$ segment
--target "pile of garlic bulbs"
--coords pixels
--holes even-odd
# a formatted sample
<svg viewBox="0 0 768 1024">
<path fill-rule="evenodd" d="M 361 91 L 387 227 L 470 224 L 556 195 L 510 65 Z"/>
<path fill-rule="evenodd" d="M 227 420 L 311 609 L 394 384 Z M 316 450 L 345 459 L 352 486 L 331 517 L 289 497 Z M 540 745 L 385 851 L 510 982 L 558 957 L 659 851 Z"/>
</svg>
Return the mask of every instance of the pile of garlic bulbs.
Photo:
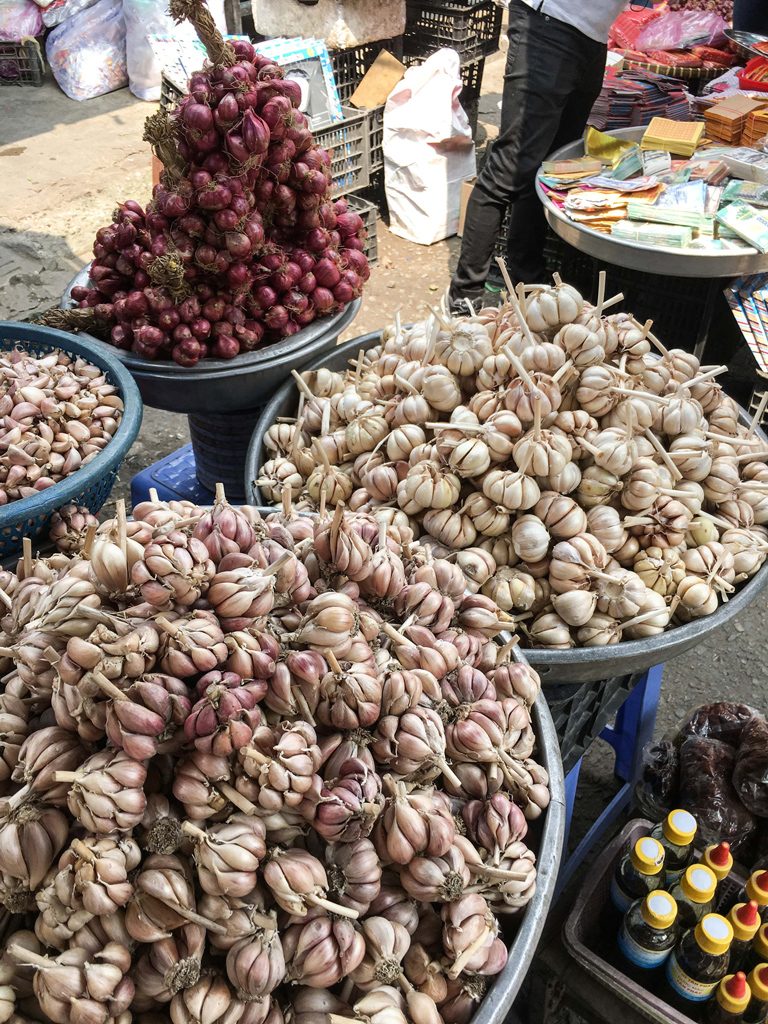
<svg viewBox="0 0 768 1024">
<path fill-rule="evenodd" d="M 361 353 L 345 373 L 322 369 L 295 375 L 299 389 L 296 419 L 282 418 L 267 430 L 259 486 L 266 499 L 277 502 L 286 490 L 299 507 L 339 506 L 379 514 L 383 510 L 464 569 L 468 584 L 513 614 L 531 646 L 561 649 L 652 637 L 677 624 L 710 614 L 762 566 L 768 552 L 768 442 L 739 421 L 739 410 L 715 379 L 726 367 L 702 368 L 692 353 L 666 348 L 650 331 L 626 313 L 606 314 L 603 277 L 596 307 L 557 277 L 554 285 L 510 289 L 502 306 L 455 319 L 439 312 L 407 329 L 397 323 L 383 331 L 380 344 Z"/>
<path fill-rule="evenodd" d="M 5 908 L 0 975 L 0 1019 L 52 1021 L 56 1024 L 282 1024 L 329 1013 L 364 1022 L 377 1006 L 391 1024 L 466 1024 L 508 955 L 498 918 L 519 913 L 536 890 L 535 854 L 525 842 L 529 824 L 549 802 L 547 771 L 533 759 L 536 738 L 529 710 L 539 691 L 538 675 L 495 640 L 507 619 L 490 598 L 466 592 L 463 572 L 415 542 L 408 526 L 358 511 L 311 518 L 286 508 L 263 519 L 252 509 L 231 507 L 220 492 L 212 509 L 154 499 L 87 531 L 80 551 L 35 558 L 28 544 L 15 572 L 2 571 L 0 743 L 0 901 Z"/>
</svg>

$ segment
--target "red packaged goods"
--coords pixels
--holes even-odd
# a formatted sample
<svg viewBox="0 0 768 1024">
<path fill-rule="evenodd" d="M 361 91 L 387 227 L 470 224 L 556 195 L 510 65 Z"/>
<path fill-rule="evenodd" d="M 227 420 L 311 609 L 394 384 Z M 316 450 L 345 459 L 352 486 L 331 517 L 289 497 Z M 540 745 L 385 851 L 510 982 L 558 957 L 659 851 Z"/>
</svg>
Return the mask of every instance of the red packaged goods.
<svg viewBox="0 0 768 1024">
<path fill-rule="evenodd" d="M 654 62 L 664 66 L 677 67 L 700 67 L 702 63 L 701 59 L 695 55 L 687 51 L 679 50 L 652 50 L 646 52 L 645 59 L 650 62 Z"/>
<path fill-rule="evenodd" d="M 720 65 L 726 67 L 732 66 L 736 60 L 735 55 L 731 52 L 703 45 L 691 47 L 692 53 L 699 57 L 703 61 L 716 65 Z"/>
<path fill-rule="evenodd" d="M 613 49 L 631 49 L 634 45 L 636 39 L 645 26 L 655 19 L 660 16 L 661 11 L 651 8 L 645 8 L 641 10 L 632 10 L 626 11 L 619 15 L 611 27 L 609 35 L 609 47 Z"/>
</svg>

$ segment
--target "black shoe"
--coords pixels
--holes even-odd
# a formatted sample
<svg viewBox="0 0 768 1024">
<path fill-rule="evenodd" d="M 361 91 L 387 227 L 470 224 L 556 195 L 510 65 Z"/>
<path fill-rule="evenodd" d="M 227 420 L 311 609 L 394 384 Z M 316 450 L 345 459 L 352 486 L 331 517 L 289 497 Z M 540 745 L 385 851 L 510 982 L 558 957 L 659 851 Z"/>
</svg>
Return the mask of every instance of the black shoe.
<svg viewBox="0 0 768 1024">
<path fill-rule="evenodd" d="M 450 312 L 453 316 L 466 316 L 472 314 L 472 310 L 477 311 L 485 306 L 498 305 L 500 300 L 498 295 L 495 295 L 484 288 L 482 291 L 466 294 L 459 296 L 449 291 L 447 299 Z"/>
</svg>

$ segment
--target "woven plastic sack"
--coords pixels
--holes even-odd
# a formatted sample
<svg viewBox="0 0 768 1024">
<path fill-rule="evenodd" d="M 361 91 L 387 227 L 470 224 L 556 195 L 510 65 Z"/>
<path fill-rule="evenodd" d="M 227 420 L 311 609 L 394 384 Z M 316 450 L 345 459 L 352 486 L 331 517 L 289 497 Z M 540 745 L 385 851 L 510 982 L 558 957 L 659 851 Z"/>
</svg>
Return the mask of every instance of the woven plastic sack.
<svg viewBox="0 0 768 1024">
<path fill-rule="evenodd" d="M 461 190 L 463 182 L 476 175 L 475 149 L 467 116 L 460 103 L 459 96 L 462 87 L 459 56 L 454 49 L 437 50 L 422 64 L 409 68 L 390 94 L 385 107 L 383 140 L 385 169 L 385 185 L 392 232 L 411 241 L 427 245 L 455 234 L 458 229 Z"/>
<path fill-rule="evenodd" d="M 178 38 L 188 31 L 190 39 L 195 38 L 194 29 L 189 25 L 176 26 L 168 13 L 168 0 L 123 0 L 123 11 L 126 27 L 126 42 L 127 64 L 130 90 L 137 98 L 147 101 L 157 101 L 160 97 L 161 75 L 162 70 L 149 41 L 149 35 L 167 35 Z M 218 28 L 224 35 L 227 31 L 223 0 L 208 0 L 207 5 Z"/>
<path fill-rule="evenodd" d="M 60 24 L 50 33 L 46 42 L 46 54 L 55 78 L 63 92 L 72 99 L 82 101 L 125 87 L 128 83 L 126 55 L 126 35 L 121 0 L 99 0 L 95 5 Z"/>
<path fill-rule="evenodd" d="M 35 37 L 41 33 L 43 28 L 40 8 L 31 0 L 0 0 L 0 41 L 18 42 L 28 37 Z"/>
</svg>

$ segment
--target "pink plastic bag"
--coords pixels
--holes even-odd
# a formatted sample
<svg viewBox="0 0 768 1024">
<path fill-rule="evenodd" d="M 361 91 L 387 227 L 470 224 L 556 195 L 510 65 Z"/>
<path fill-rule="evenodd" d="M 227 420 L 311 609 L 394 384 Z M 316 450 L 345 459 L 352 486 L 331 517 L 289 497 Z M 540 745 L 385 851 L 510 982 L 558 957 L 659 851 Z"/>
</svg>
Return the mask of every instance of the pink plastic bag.
<svg viewBox="0 0 768 1024">
<path fill-rule="evenodd" d="M 724 19 L 715 13 L 702 11 L 681 11 L 666 12 L 646 26 L 636 38 L 635 48 L 644 51 L 659 49 L 685 49 L 695 45 L 705 45 L 716 46 L 724 44 L 726 40 L 724 33 L 728 26 Z"/>
<path fill-rule="evenodd" d="M 27 37 L 35 37 L 41 33 L 43 26 L 40 8 L 30 0 L 0 0 L 0 41 L 18 42 Z"/>
</svg>

